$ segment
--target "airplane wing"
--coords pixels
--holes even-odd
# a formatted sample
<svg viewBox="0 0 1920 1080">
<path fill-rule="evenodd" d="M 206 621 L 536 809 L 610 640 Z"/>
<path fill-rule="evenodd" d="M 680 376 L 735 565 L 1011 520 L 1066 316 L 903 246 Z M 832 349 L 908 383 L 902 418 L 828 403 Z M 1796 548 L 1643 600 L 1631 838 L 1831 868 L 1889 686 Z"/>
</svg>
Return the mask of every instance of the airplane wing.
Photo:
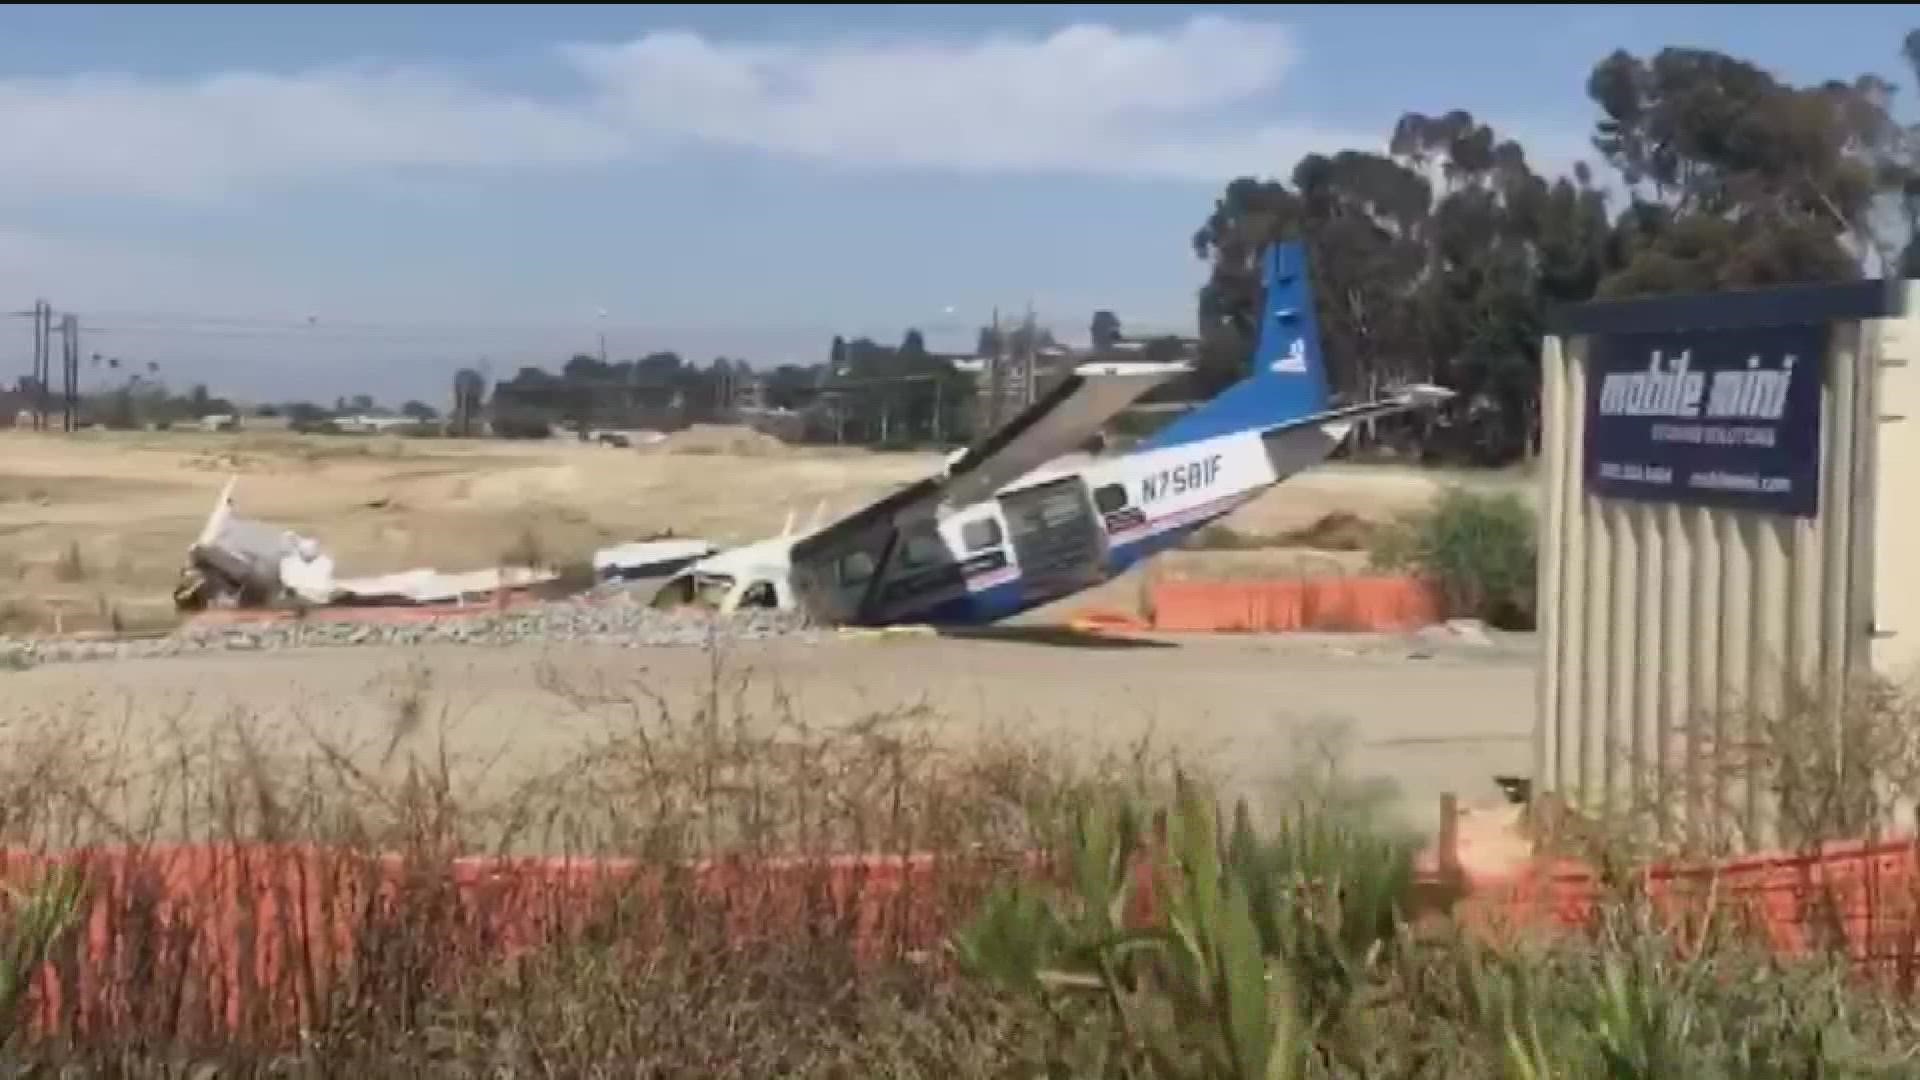
<svg viewBox="0 0 1920 1080">
<path fill-rule="evenodd" d="M 1172 378 L 1192 370 L 1186 363 L 1112 363 L 1082 365 L 1061 385 L 948 465 L 939 501 L 951 507 L 976 502 L 1043 465 L 1079 447 L 1114 416 L 1128 408 L 1135 400 Z"/>
<path fill-rule="evenodd" d="M 839 558 L 850 550 L 869 549 L 874 560 L 874 581 L 881 579 L 899 527 L 932 517 L 940 506 L 954 507 L 985 499 L 1005 485 L 1080 446 L 1105 423 L 1150 390 L 1191 369 L 1186 363 L 1125 362 L 1081 365 L 1059 385 L 980 442 L 953 457 L 943 471 L 875 501 L 798 540 L 791 552 L 795 569 Z"/>
</svg>

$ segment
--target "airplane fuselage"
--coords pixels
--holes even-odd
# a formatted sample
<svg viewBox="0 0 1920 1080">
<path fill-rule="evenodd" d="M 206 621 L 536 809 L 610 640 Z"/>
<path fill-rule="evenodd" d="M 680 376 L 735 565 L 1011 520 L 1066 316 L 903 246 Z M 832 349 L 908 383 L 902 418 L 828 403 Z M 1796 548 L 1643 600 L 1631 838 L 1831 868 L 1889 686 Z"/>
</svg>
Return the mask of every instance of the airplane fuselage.
<svg viewBox="0 0 1920 1080">
<path fill-rule="evenodd" d="M 1234 510 L 1278 482 L 1323 461 L 1358 420 L 1433 406 L 1452 395 L 1441 387 L 1409 387 L 1375 401 L 1332 407 L 1302 243 L 1293 241 L 1267 247 L 1261 261 L 1264 299 L 1252 362 L 1246 376 L 1159 430 L 1132 452 L 1075 463 L 1061 457 L 1146 392 L 1191 369 L 1183 364 L 1097 362 L 1077 367 L 1049 393 L 948 462 L 942 473 L 901 489 L 804 536 L 784 536 L 711 557 L 662 587 L 664 602 L 691 601 L 730 610 L 755 607 L 800 608 L 824 623 L 863 625 L 915 622 L 950 625 L 992 623 L 1105 582 Z"/>
<path fill-rule="evenodd" d="M 1170 548 L 1288 477 L 1323 460 L 1346 433 L 1347 424 L 1332 421 L 1268 433 L 1239 432 L 1170 447 L 1044 467 L 971 505 L 940 509 L 928 520 L 905 525 L 890 553 L 857 546 L 816 564 L 794 566 L 790 553 L 801 537 L 773 539 L 714 556 L 688 569 L 682 590 L 691 598 L 703 581 L 719 607 L 802 607 L 832 623 L 855 624 L 917 623 L 967 625 L 994 623 L 1117 577 L 1141 561 Z"/>
</svg>

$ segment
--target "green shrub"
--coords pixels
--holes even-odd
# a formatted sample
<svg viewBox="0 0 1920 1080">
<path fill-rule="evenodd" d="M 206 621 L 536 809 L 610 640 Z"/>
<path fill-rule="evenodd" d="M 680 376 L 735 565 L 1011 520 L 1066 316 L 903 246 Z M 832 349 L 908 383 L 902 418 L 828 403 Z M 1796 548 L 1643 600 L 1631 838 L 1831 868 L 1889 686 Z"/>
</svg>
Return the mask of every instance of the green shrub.
<svg viewBox="0 0 1920 1080">
<path fill-rule="evenodd" d="M 1442 492 L 1426 510 L 1404 516 L 1376 537 L 1370 548 L 1370 564 L 1377 569 L 1413 572 L 1432 581 L 1442 592 L 1448 615 L 1478 617 L 1504 629 L 1528 629 L 1534 625 L 1537 552 L 1534 517 L 1525 502 L 1516 494 L 1479 494 L 1456 487 Z"/>
<path fill-rule="evenodd" d="M 1065 850 L 1068 887 L 1058 891 L 1016 882 L 1003 885 L 953 939 L 962 967 L 1040 1008 L 1055 1024 L 1034 1065 L 1052 1074 L 1149 1076 L 1159 1078 L 1292 1080 L 1316 1074 L 1316 1058 L 1365 1075 L 1378 1056 L 1370 1019 L 1373 969 L 1399 935 L 1412 876 L 1413 847 L 1402 837 L 1379 832 L 1360 815 L 1317 812 L 1306 804 L 1290 807 L 1269 837 L 1258 836 L 1245 803 L 1237 804 L 1229 827 L 1206 791 L 1181 777 L 1172 804 L 1157 813 L 1126 800 L 1096 798 L 1083 803 Z M 1151 880 L 1150 914 L 1143 918 L 1135 866 L 1144 866 Z"/>
<path fill-rule="evenodd" d="M 1278 827 L 1257 835 L 1243 811 L 1226 827 L 1200 789 L 1182 783 L 1179 795 L 1160 811 L 1123 800 L 1093 800 L 1082 805 L 1057 889 L 1009 882 L 953 938 L 960 965 L 1032 1015 L 1027 1075 L 1154 1080 L 1634 1080 L 1911 1077 L 1920 1054 L 1920 1011 L 1852 974 L 1844 948 L 1777 958 L 1754 928 L 1711 906 L 1704 921 L 1669 926 L 1640 895 L 1608 893 L 1586 929 L 1496 942 L 1441 919 L 1415 931 L 1400 898 L 1411 872 L 1401 840 L 1348 812 L 1317 813 L 1303 799 Z M 1133 860 L 1147 864 L 1157 907 L 1141 918 Z"/>
<path fill-rule="evenodd" d="M 5 895 L 4 916 L 0 916 L 0 1047 L 7 1045 L 17 1030 L 34 973 L 42 966 L 61 939 L 78 924 L 85 895 L 85 881 L 76 873 L 56 871 L 29 890 L 0 886 L 0 895 Z"/>
</svg>

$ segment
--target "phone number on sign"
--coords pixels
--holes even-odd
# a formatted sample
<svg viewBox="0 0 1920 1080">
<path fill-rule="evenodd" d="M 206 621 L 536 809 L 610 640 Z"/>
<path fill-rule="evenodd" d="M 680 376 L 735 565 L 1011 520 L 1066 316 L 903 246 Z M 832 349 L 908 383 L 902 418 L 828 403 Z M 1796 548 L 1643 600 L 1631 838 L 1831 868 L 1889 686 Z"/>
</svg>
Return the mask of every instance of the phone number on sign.
<svg viewBox="0 0 1920 1080">
<path fill-rule="evenodd" d="M 1673 480 L 1673 472 L 1670 467 L 1604 462 L 1599 465 L 1599 475 L 1605 479 L 1658 484 L 1671 484 Z"/>
</svg>

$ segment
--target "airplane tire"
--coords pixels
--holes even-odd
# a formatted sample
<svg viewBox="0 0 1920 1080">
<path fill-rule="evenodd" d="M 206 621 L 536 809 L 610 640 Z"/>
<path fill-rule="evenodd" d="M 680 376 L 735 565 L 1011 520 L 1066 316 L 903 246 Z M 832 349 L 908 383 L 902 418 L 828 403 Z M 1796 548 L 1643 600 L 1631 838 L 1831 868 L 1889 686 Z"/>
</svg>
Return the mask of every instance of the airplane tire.
<svg viewBox="0 0 1920 1080">
<path fill-rule="evenodd" d="M 202 611 L 208 606 L 209 599 L 210 583 L 205 576 L 196 570 L 190 570 L 182 572 L 182 579 L 173 590 L 172 597 L 176 610 L 183 611 Z"/>
</svg>

